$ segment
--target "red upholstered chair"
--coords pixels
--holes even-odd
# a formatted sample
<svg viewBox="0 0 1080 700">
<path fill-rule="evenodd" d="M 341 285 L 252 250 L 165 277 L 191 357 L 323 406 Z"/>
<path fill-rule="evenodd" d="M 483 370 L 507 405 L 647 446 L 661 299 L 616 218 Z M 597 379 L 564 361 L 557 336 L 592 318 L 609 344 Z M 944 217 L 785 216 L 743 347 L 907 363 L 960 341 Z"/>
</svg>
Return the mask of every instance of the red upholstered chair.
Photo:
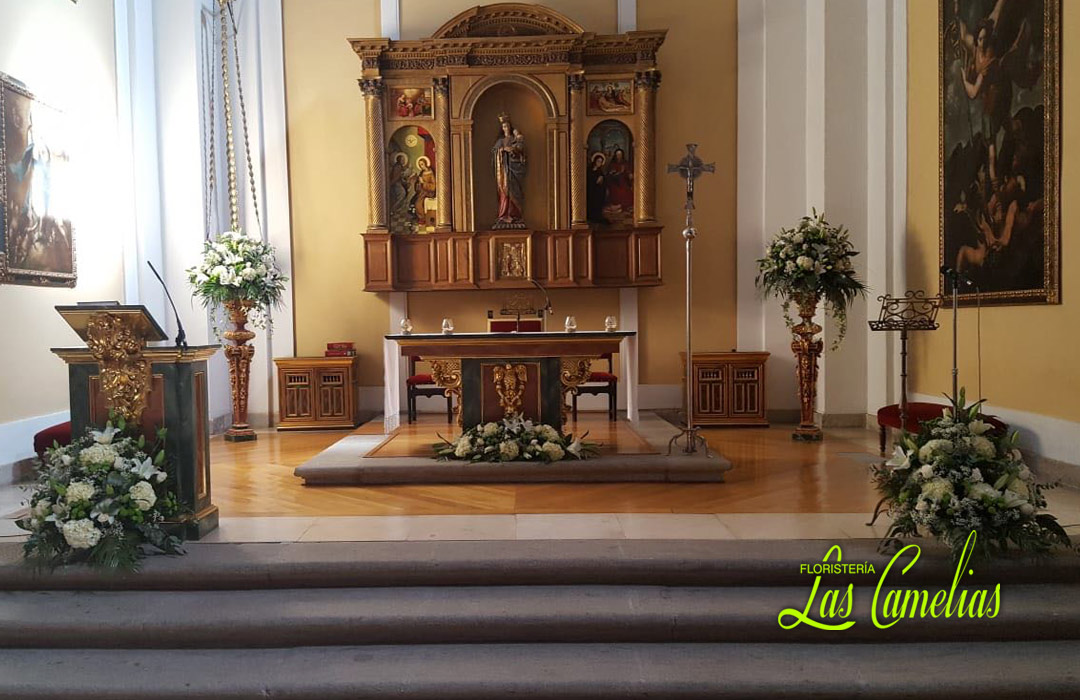
<svg viewBox="0 0 1080 700">
<path fill-rule="evenodd" d="M 578 394 L 607 395 L 609 405 L 608 410 L 609 420 L 615 421 L 617 417 L 617 388 L 618 378 L 613 372 L 613 358 L 611 353 L 606 353 L 599 359 L 607 361 L 608 371 L 604 372 L 591 372 L 588 381 L 579 386 L 577 392 L 572 397 L 572 410 L 574 422 L 578 417 Z"/>
<path fill-rule="evenodd" d="M 453 411 L 452 398 L 445 394 L 444 389 L 436 385 L 431 374 L 427 373 L 417 373 L 416 365 L 422 359 L 417 356 L 409 356 L 408 375 L 406 381 L 407 403 L 407 418 L 410 423 L 417 421 L 417 397 L 422 396 L 428 397 L 445 396 L 447 403 L 447 422 L 453 422 Z"/>
<path fill-rule="evenodd" d="M 34 451 L 40 459 L 44 459 L 45 451 L 53 446 L 54 442 L 63 447 L 71 443 L 71 422 L 66 422 L 60 424 L 54 425 L 35 434 L 33 441 Z"/>
<path fill-rule="evenodd" d="M 906 425 L 903 426 L 906 431 L 914 433 L 918 431 L 921 423 L 940 417 L 949 406 L 945 404 L 918 402 L 909 402 L 907 406 Z M 879 447 L 882 455 L 886 454 L 887 429 L 901 429 L 900 412 L 900 407 L 897 403 L 880 408 L 877 413 L 877 420 L 879 427 Z M 981 419 L 993 426 L 991 432 L 996 435 L 1004 434 L 1008 430 L 1008 426 L 996 417 L 983 415 Z"/>
<path fill-rule="evenodd" d="M 544 330 L 543 325 L 543 320 L 538 318 L 528 318 L 519 320 L 513 319 L 496 319 L 492 318 L 492 312 L 489 311 L 488 324 L 488 332 L 497 333 L 522 332 L 541 332 Z"/>
</svg>

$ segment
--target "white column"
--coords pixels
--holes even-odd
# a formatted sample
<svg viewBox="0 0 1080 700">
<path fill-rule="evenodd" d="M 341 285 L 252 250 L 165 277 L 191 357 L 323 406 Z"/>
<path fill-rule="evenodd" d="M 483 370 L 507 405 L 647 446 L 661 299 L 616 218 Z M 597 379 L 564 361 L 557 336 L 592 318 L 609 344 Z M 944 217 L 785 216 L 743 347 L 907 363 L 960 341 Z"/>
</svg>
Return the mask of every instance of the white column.
<svg viewBox="0 0 1080 700">
<path fill-rule="evenodd" d="M 637 30 L 637 0 L 617 0 L 617 32 L 624 33 Z"/>
<path fill-rule="evenodd" d="M 639 364 L 638 353 L 639 341 L 637 335 L 623 340 L 620 347 L 621 401 L 625 402 L 627 420 L 637 422 L 639 418 Z M 620 288 L 620 299 L 619 324 L 621 330 L 639 332 L 638 288 Z"/>
<path fill-rule="evenodd" d="M 387 430 L 392 430 L 400 425 L 400 414 L 403 409 L 405 396 L 402 391 L 403 383 L 407 375 L 407 358 L 403 357 L 396 342 L 384 339 L 384 419 Z M 389 297 L 389 314 L 387 330 L 389 334 L 401 333 L 400 321 L 408 316 L 408 292 L 390 292 Z"/>
<path fill-rule="evenodd" d="M 764 0 L 738 0 L 738 82 L 737 221 L 737 347 L 741 350 L 760 350 L 766 347 L 765 317 L 766 307 L 755 285 L 757 259 L 762 258 L 765 242 L 766 189 L 765 185 L 766 143 L 765 139 L 766 81 L 766 34 Z"/>
<path fill-rule="evenodd" d="M 400 0 L 380 0 L 380 11 L 381 31 L 382 37 L 396 40 L 400 40 Z"/>
<path fill-rule="evenodd" d="M 872 3 L 867 6 L 866 37 L 866 102 L 867 108 L 866 131 L 866 240 L 865 259 L 867 283 L 873 288 L 868 296 L 867 315 L 875 314 L 878 296 L 893 292 L 889 284 L 889 226 L 891 213 L 888 208 L 889 186 L 888 162 L 890 147 L 888 140 L 889 64 L 888 3 Z M 891 333 L 869 332 L 866 341 L 866 411 L 888 404 L 889 381 L 892 371 L 890 347 Z"/>
</svg>

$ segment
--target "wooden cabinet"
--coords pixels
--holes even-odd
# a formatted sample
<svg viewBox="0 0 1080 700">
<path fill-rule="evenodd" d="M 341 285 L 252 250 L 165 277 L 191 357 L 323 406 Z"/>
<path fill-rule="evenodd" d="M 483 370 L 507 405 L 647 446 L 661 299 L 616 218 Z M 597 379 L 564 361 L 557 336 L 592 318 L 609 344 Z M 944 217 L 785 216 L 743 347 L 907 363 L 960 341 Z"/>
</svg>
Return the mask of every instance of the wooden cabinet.
<svg viewBox="0 0 1080 700">
<path fill-rule="evenodd" d="M 279 387 L 279 419 L 278 430 L 303 429 L 351 428 L 358 426 L 357 412 L 358 400 L 357 371 L 357 357 L 302 357 L 298 358 L 276 358 Z"/>
<path fill-rule="evenodd" d="M 769 356 L 768 352 L 695 352 L 693 356 L 692 389 L 693 423 L 700 426 L 717 425 L 736 425 L 740 426 L 767 425 L 765 391 L 766 362 Z M 685 371 L 685 353 L 681 353 L 682 358 Z"/>
</svg>

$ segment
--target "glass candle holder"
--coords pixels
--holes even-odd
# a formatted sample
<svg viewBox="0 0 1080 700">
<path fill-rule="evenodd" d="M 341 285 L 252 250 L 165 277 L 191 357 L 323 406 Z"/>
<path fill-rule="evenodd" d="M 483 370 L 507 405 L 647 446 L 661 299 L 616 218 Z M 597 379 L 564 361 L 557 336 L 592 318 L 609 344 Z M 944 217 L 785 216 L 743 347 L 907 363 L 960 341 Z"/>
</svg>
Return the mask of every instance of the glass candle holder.
<svg viewBox="0 0 1080 700">
<path fill-rule="evenodd" d="M 616 330 L 618 326 L 616 318 L 612 315 L 608 315 L 605 319 L 604 323 L 606 331 L 611 332 Z"/>
<path fill-rule="evenodd" d="M 411 334 L 413 329 L 413 325 L 410 319 L 406 317 L 400 321 L 400 327 L 402 334 L 406 335 Z"/>
<path fill-rule="evenodd" d="M 443 318 L 441 327 L 444 334 L 448 334 L 452 333 L 454 329 L 453 320 L 450 318 Z"/>
<path fill-rule="evenodd" d="M 567 316 L 565 322 L 565 331 L 569 333 L 576 331 L 577 327 L 576 320 L 574 316 Z"/>
</svg>

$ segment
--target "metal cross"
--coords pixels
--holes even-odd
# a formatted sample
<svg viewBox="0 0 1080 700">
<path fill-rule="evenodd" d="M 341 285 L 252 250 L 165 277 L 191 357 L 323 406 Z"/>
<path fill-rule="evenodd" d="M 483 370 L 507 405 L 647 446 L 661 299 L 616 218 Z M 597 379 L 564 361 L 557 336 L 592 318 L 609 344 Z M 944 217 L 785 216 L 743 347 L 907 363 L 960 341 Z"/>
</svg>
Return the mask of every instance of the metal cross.
<svg viewBox="0 0 1080 700">
<path fill-rule="evenodd" d="M 686 187 L 687 201 L 685 207 L 688 211 L 694 208 L 693 200 L 694 194 L 694 181 L 704 172 L 715 173 L 715 163 L 705 163 L 696 153 L 697 144 L 691 143 L 686 145 L 688 153 L 676 164 L 668 164 L 667 173 L 677 173 L 686 180 Z"/>
</svg>

